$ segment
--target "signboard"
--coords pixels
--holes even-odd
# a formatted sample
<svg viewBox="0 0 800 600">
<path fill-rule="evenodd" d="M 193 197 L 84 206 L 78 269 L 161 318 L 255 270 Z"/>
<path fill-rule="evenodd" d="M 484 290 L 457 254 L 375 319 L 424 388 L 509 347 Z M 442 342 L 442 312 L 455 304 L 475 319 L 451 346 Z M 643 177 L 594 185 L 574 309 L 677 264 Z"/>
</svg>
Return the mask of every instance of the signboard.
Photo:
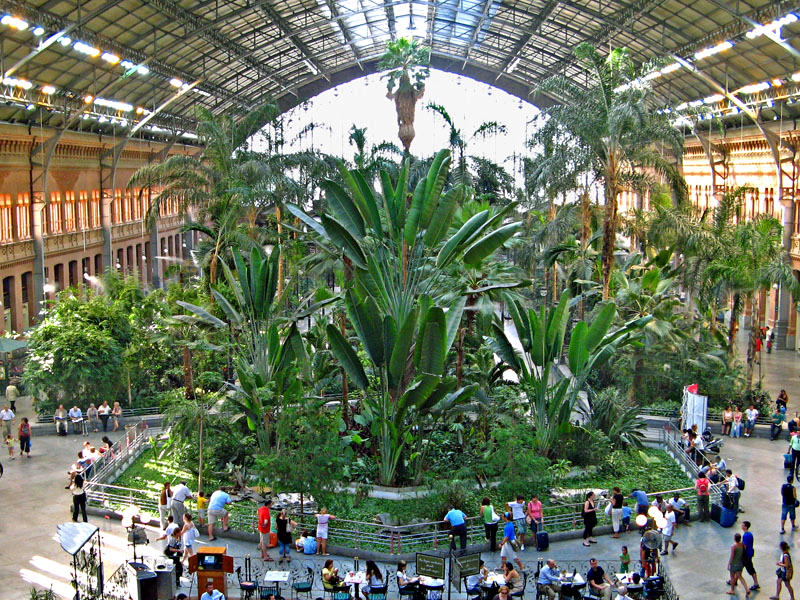
<svg viewBox="0 0 800 600">
<path fill-rule="evenodd" d="M 454 565 L 457 565 L 462 577 L 466 577 L 479 574 L 480 570 L 480 553 L 474 553 L 456 557 L 454 557 Z"/>
<path fill-rule="evenodd" d="M 444 579 L 445 575 L 445 558 L 440 556 L 417 553 L 416 556 L 416 575 L 423 576 L 439 579 Z"/>
<path fill-rule="evenodd" d="M 698 430 L 701 434 L 705 430 L 707 417 L 707 407 L 708 397 L 691 392 L 689 388 L 694 386 L 688 386 L 684 388 L 682 410 L 682 423 L 681 425 L 682 429 L 690 429 L 694 424 L 698 424 Z"/>
<path fill-rule="evenodd" d="M 462 592 L 462 575 L 458 559 L 453 559 L 455 560 L 451 560 L 449 573 L 450 575 L 450 585 L 456 588 L 457 592 L 460 593 Z"/>
</svg>

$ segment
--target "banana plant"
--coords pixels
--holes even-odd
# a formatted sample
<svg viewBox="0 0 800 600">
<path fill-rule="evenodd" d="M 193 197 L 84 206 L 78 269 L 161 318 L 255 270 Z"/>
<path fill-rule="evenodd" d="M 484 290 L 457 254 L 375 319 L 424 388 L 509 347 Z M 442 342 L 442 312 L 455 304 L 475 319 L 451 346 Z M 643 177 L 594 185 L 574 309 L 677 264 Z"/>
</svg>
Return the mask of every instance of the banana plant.
<svg viewBox="0 0 800 600">
<path fill-rule="evenodd" d="M 344 295 L 345 310 L 360 345 L 366 352 L 371 378 L 359 359 L 354 345 L 333 324 L 326 327 L 331 351 L 355 385 L 365 392 L 364 406 L 372 415 L 372 436 L 378 447 L 380 483 L 391 484 L 403 453 L 420 421 L 440 408 L 466 401 L 475 390 L 475 386 L 459 388 L 456 379 L 446 375 L 445 358 L 455 339 L 466 300 L 463 296 L 444 304 L 448 278 L 446 270 L 454 264 L 479 265 L 512 237 L 521 223 L 502 224 L 507 211 L 492 215 L 485 209 L 456 229 L 452 222 L 465 192 L 462 186 L 445 189 L 451 158 L 448 149 L 437 153 L 426 176 L 420 179 L 412 192 L 409 188 L 409 162 L 404 163 L 395 182 L 385 171 L 380 174 L 381 194 L 372 189 L 358 170 L 348 170 L 343 163 L 337 163 L 342 182 L 326 181 L 323 186 L 327 193 L 329 213 L 319 215 L 319 221 L 297 206 L 287 206 L 287 210 L 304 223 L 313 242 L 323 251 L 343 260 L 348 288 Z"/>
<path fill-rule="evenodd" d="M 489 340 L 495 352 L 518 376 L 530 403 L 535 442 L 538 452 L 544 456 L 549 455 L 556 439 L 571 432 L 570 420 L 581 389 L 590 373 L 608 361 L 621 346 L 634 340 L 638 331 L 651 320 L 651 315 L 629 321 L 619 328 L 610 330 L 617 310 L 613 301 L 603 305 L 591 324 L 579 320 L 572 330 L 567 356 L 571 377 L 559 378 L 554 370 L 563 352 L 565 335 L 569 318 L 570 294 L 564 290 L 556 307 L 525 310 L 519 301 L 509 302 L 509 309 L 519 340 L 520 351 L 515 348 L 501 324 L 493 323 L 494 337 Z"/>
</svg>

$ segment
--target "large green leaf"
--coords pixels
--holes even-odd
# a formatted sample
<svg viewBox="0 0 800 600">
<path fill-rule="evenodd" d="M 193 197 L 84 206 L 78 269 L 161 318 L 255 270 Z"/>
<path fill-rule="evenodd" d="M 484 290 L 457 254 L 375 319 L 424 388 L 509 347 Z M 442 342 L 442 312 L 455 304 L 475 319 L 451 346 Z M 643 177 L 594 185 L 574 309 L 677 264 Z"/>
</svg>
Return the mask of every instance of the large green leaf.
<svg viewBox="0 0 800 600">
<path fill-rule="evenodd" d="M 425 245 L 430 248 L 435 247 L 449 230 L 451 224 L 456 211 L 463 197 L 463 187 L 459 186 L 448 191 L 440 203 L 433 216 L 423 239 Z"/>
<path fill-rule="evenodd" d="M 441 377 L 436 375 L 424 373 L 412 383 L 406 391 L 398 400 L 396 410 L 394 417 L 395 422 L 402 423 L 408 411 L 422 403 L 431 395 L 441 381 Z"/>
<path fill-rule="evenodd" d="M 448 155 L 441 163 L 432 188 L 428 188 L 426 183 L 426 194 L 419 222 L 421 228 L 427 228 L 431 221 L 433 215 L 439 205 L 439 200 L 447 179 L 451 160 Z"/>
<path fill-rule="evenodd" d="M 345 304 L 348 315 L 358 336 L 375 366 L 382 366 L 384 359 L 384 346 L 382 332 L 382 324 L 379 310 L 373 299 L 369 297 L 364 300 L 358 297 L 351 288 L 345 295 Z"/>
<path fill-rule="evenodd" d="M 400 383 L 403 374 L 405 370 L 413 340 L 416 327 L 417 315 L 416 307 L 412 312 L 408 314 L 405 321 L 399 329 L 389 363 L 390 374 L 396 385 Z"/>
<path fill-rule="evenodd" d="M 448 308 L 445 317 L 447 328 L 447 336 L 444 350 L 449 351 L 453 344 L 457 335 L 468 296 L 459 296 Z"/>
<path fill-rule="evenodd" d="M 343 253 L 357 266 L 362 269 L 366 269 L 366 259 L 359 244 L 343 225 L 324 214 L 320 217 L 324 227 L 330 238 Z"/>
<path fill-rule="evenodd" d="M 488 220 L 489 212 L 487 209 L 476 214 L 467 221 L 447 242 L 440 251 L 437 257 L 437 268 L 443 268 L 453 260 L 460 250 L 461 244 L 477 231 Z"/>
<path fill-rule="evenodd" d="M 382 237 L 383 233 L 382 224 L 380 215 L 373 191 L 360 172 L 354 169 L 351 173 L 360 191 L 363 198 L 365 208 L 367 212 L 364 216 L 365 221 L 369 223 L 373 229 L 375 237 Z"/>
<path fill-rule="evenodd" d="M 518 371 L 520 367 L 520 360 L 510 341 L 508 339 L 502 326 L 497 323 L 492 324 L 495 334 L 492 340 L 493 351 L 513 370 Z"/>
<path fill-rule="evenodd" d="M 365 229 L 364 220 L 358 208 L 352 199 L 338 183 L 328 180 L 324 180 L 320 185 L 327 193 L 327 198 L 330 214 L 339 222 L 352 234 L 360 239 L 365 235 Z"/>
<path fill-rule="evenodd" d="M 222 309 L 232 324 L 236 327 L 240 326 L 243 320 L 242 316 L 231 304 L 225 296 L 220 293 L 215 289 L 212 289 L 211 292 L 216 301 Z"/>
<path fill-rule="evenodd" d="M 585 366 L 589 358 L 589 351 L 586 346 L 586 338 L 588 331 L 588 327 L 584 321 L 579 321 L 573 329 L 571 335 L 568 351 L 568 360 L 570 369 L 573 374 L 579 373 Z"/>
<path fill-rule="evenodd" d="M 591 352 L 595 350 L 603 339 L 608 331 L 616 314 L 616 306 L 613 302 L 609 302 L 602 307 L 589 328 L 586 338 L 586 346 L 588 351 Z"/>
<path fill-rule="evenodd" d="M 177 301 L 176 303 L 180 306 L 196 315 L 199 321 L 207 325 L 217 328 L 222 328 L 226 327 L 226 323 L 218 318 L 212 315 L 203 308 L 183 301 Z M 179 317 L 184 315 L 175 315 Z"/>
<path fill-rule="evenodd" d="M 529 330 L 531 331 L 531 346 L 530 353 L 533 364 L 540 367 L 545 364 L 546 344 L 546 337 L 544 313 L 544 307 L 542 307 L 542 313 L 538 316 L 534 309 L 528 309 Z"/>
<path fill-rule="evenodd" d="M 444 362 L 446 354 L 445 344 L 447 337 L 446 322 L 443 310 L 439 307 L 434 306 L 428 310 L 419 332 L 415 352 L 415 364 L 420 372 L 436 375 L 441 375 L 444 369 Z"/>
<path fill-rule="evenodd" d="M 473 243 L 470 247 L 465 250 L 464 257 L 464 262 L 469 265 L 476 265 L 494 252 L 513 236 L 517 230 L 521 226 L 521 222 L 515 222 L 499 228 L 491 233 Z"/>
<path fill-rule="evenodd" d="M 369 384 L 368 379 L 355 351 L 337 328 L 331 324 L 327 324 L 326 331 L 332 352 L 347 374 L 354 383 L 365 392 Z"/>
<path fill-rule="evenodd" d="M 569 317 L 569 291 L 565 290 L 562 294 L 558 304 L 555 308 L 550 310 L 546 339 L 546 360 L 551 360 L 558 357 L 561 353 L 567 324 Z"/>
<path fill-rule="evenodd" d="M 310 231 L 313 231 L 319 235 L 322 239 L 328 239 L 327 234 L 322 226 L 312 217 L 307 214 L 303 210 L 296 206 L 287 203 L 283 205 L 285 209 L 307 226 Z"/>
<path fill-rule="evenodd" d="M 417 235 L 425 194 L 425 180 L 420 180 L 417 184 L 412 199 L 411 206 L 406 217 L 404 232 L 404 240 L 409 246 L 413 245 Z"/>
<path fill-rule="evenodd" d="M 268 309 L 271 307 L 277 290 L 279 271 L 279 264 L 281 253 L 281 249 L 279 245 L 274 247 L 269 260 L 269 270 L 266 288 L 264 294 L 264 301 Z"/>
</svg>

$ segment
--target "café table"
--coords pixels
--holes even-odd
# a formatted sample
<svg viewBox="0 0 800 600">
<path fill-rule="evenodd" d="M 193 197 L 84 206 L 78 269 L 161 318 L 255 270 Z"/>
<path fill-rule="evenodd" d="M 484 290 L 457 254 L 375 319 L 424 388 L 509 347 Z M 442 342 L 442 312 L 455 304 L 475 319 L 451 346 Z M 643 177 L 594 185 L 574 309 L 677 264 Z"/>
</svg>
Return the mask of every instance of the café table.
<svg viewBox="0 0 800 600">
<path fill-rule="evenodd" d="M 276 590 L 276 595 L 277 599 L 280 599 L 280 583 L 287 583 L 289 579 L 290 575 L 290 571 L 267 571 L 264 575 L 264 581 L 267 583 L 274 583 Z"/>
<path fill-rule="evenodd" d="M 561 577 L 561 598 L 580 598 L 580 590 L 586 586 L 586 582 L 581 574 L 577 573 L 573 575 L 566 575 Z"/>
<path fill-rule="evenodd" d="M 443 592 L 444 586 L 444 579 L 438 579 L 432 578 L 425 576 L 419 576 L 419 585 L 421 589 L 424 593 L 424 598 L 429 598 L 428 592 L 432 591 L 436 591 Z"/>
<path fill-rule="evenodd" d="M 354 596 L 355 600 L 359 600 L 359 586 L 366 583 L 366 573 L 363 571 L 351 571 L 345 574 L 343 581 L 346 584 L 354 586 Z"/>
</svg>

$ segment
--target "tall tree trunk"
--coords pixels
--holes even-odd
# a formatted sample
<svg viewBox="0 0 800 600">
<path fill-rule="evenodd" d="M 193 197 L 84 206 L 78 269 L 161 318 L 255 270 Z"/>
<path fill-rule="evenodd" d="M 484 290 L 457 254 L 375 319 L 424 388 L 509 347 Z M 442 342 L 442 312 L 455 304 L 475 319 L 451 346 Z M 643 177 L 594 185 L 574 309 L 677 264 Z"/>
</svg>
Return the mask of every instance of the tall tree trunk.
<svg viewBox="0 0 800 600">
<path fill-rule="evenodd" d="M 616 168 L 608 170 L 606 174 L 605 191 L 605 210 L 603 228 L 602 261 L 603 295 L 603 299 L 606 300 L 610 297 L 610 280 L 615 260 L 614 256 L 617 226 L 617 207 L 618 185 L 616 177 Z"/>
<path fill-rule="evenodd" d="M 197 491 L 202 490 L 203 478 L 203 452 L 204 430 L 204 421 L 205 417 L 204 412 L 205 409 L 201 398 L 200 406 L 199 431 L 199 436 L 198 453 L 199 455 Z"/>
<path fill-rule="evenodd" d="M 276 295 L 279 300 L 281 299 L 283 288 L 283 256 L 281 255 L 278 262 L 278 275 Z M 281 245 L 282 225 L 280 205 L 276 203 L 276 222 L 277 226 L 278 248 Z"/>
<path fill-rule="evenodd" d="M 345 424 L 349 424 L 349 393 L 346 370 L 342 369 L 342 418 Z M 345 326 L 345 317 L 344 312 L 340 312 L 340 331 L 344 337 L 346 329 Z"/>
<path fill-rule="evenodd" d="M 457 335 L 457 361 L 456 365 L 457 389 L 462 388 L 463 370 L 464 346 L 464 328 L 460 326 Z"/>
<path fill-rule="evenodd" d="M 760 337 L 760 319 L 761 297 L 761 291 L 758 290 L 751 301 L 751 309 L 747 356 L 747 368 L 746 375 L 747 389 L 752 389 L 752 382 L 756 365 L 760 358 L 760 354 L 757 349 L 757 341 Z"/>
<path fill-rule="evenodd" d="M 741 298 L 740 294 L 736 293 L 733 296 L 733 303 L 731 311 L 728 334 L 728 352 L 733 357 L 735 349 L 736 335 L 738 327 L 738 319 L 741 308 Z"/>
<path fill-rule="evenodd" d="M 188 400 L 194 398 L 193 372 L 190 348 L 186 345 L 183 346 L 183 365 L 185 389 L 185 396 Z"/>
</svg>

